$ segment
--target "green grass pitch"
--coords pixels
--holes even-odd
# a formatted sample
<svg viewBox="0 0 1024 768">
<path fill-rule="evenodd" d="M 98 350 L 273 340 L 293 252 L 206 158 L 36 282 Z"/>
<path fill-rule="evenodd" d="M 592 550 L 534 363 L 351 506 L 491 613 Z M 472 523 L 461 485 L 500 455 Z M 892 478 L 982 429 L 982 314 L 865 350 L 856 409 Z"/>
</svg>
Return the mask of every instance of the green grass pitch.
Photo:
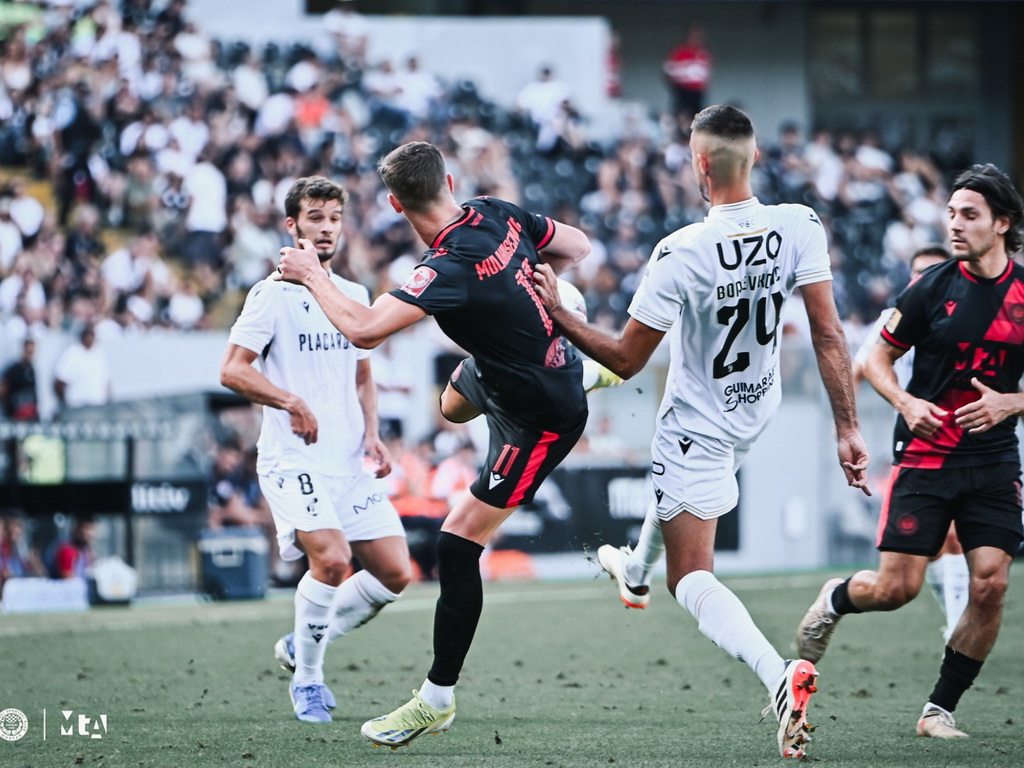
<svg viewBox="0 0 1024 768">
<path fill-rule="evenodd" d="M 713 646 L 658 582 L 648 611 L 624 610 L 608 580 L 487 584 L 484 615 L 457 694 L 458 717 L 448 734 L 425 736 L 404 749 L 374 748 L 358 734 L 361 723 L 406 701 L 429 667 L 434 585 L 416 585 L 376 620 L 328 648 L 326 678 L 340 702 L 332 724 L 304 724 L 294 720 L 287 692 L 287 676 L 272 659 L 272 643 L 290 627 L 291 600 L 282 596 L 256 602 L 146 604 L 77 614 L 0 616 L 0 647 L 4 648 L 0 708 L 17 707 L 29 717 L 29 731 L 17 742 L 0 741 L 0 768 L 77 766 L 131 768 L 183 768 L 192 766 L 454 768 L 765 766 L 782 763 L 775 746 L 775 724 L 758 720 L 767 695 L 751 671 Z M 1024 766 L 1024 576 L 1016 563 L 1000 640 L 975 686 L 963 698 L 956 717 L 971 739 L 952 742 L 916 738 L 914 724 L 937 675 L 942 645 L 938 604 L 927 591 L 899 612 L 844 618 L 820 667 L 819 691 L 811 703 L 810 721 L 818 726 L 806 760 L 824 767 Z M 770 640 L 788 657 L 796 624 L 826 578 L 834 573 L 726 578 Z M 107 715 L 106 733 L 93 725 L 99 714 Z M 91 718 L 81 736 L 79 715 Z M 60 735 L 70 721 L 75 735 Z"/>
</svg>

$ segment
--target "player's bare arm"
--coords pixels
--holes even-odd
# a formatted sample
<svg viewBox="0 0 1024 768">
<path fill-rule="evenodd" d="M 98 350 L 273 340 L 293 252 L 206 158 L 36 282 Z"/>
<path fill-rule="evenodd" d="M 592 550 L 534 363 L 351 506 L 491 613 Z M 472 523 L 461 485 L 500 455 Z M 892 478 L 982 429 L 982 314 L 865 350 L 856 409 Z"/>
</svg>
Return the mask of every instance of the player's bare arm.
<svg viewBox="0 0 1024 768">
<path fill-rule="evenodd" d="M 555 275 L 560 275 L 578 263 L 591 252 L 591 245 L 585 233 L 575 227 L 556 221 L 554 234 L 551 240 L 540 254 L 541 261 L 550 266 Z"/>
<path fill-rule="evenodd" d="M 375 473 L 376 477 L 381 478 L 386 476 L 391 472 L 392 466 L 390 454 L 379 435 L 379 421 L 377 407 L 377 390 L 372 374 L 370 358 L 357 361 L 356 378 L 356 384 L 357 394 L 363 414 L 365 426 L 364 439 L 364 450 L 366 454 L 377 466 Z"/>
<path fill-rule="evenodd" d="M 392 334 L 417 322 L 426 314 L 423 310 L 386 294 L 379 297 L 369 308 L 346 296 L 334 285 L 320 263 L 314 246 L 308 239 L 299 239 L 299 247 L 284 247 L 280 250 L 281 260 L 274 278 L 303 285 L 309 290 L 330 320 L 347 339 L 359 348 L 370 349 L 375 347 Z"/>
<path fill-rule="evenodd" d="M 1001 393 L 987 386 L 976 377 L 971 379 L 971 384 L 981 395 L 979 399 L 958 409 L 954 413 L 957 425 L 971 433 L 981 433 L 987 431 L 1008 418 L 1024 414 L 1024 393 Z"/>
<path fill-rule="evenodd" d="M 830 280 L 801 286 L 801 292 L 810 325 L 812 341 L 821 377 L 829 399 L 836 429 L 839 460 L 849 485 L 871 495 L 867 486 L 866 471 L 869 458 L 866 446 L 859 432 L 850 360 L 846 338 L 836 310 Z"/>
<path fill-rule="evenodd" d="M 904 390 L 899 384 L 893 365 L 906 352 L 882 339 L 881 339 L 870 351 L 865 367 L 866 378 L 879 393 L 884 398 L 902 415 L 912 433 L 922 437 L 928 437 L 941 427 L 947 414 L 945 410 L 926 400 L 915 397 Z"/>
<path fill-rule="evenodd" d="M 307 403 L 301 398 L 273 384 L 259 371 L 251 365 L 257 357 L 257 353 L 239 345 L 229 344 L 222 362 L 220 378 L 221 384 L 254 403 L 287 411 L 290 415 L 292 432 L 309 444 L 316 443 L 318 434 L 318 423 Z"/>
<path fill-rule="evenodd" d="M 557 285 L 557 278 L 553 269 L 544 263 L 534 269 L 534 282 L 550 316 L 559 326 L 564 336 L 580 350 L 624 379 L 629 379 L 643 368 L 664 336 L 664 332 L 656 330 L 630 318 L 619 337 L 612 336 L 582 321 L 562 306 Z"/>
</svg>

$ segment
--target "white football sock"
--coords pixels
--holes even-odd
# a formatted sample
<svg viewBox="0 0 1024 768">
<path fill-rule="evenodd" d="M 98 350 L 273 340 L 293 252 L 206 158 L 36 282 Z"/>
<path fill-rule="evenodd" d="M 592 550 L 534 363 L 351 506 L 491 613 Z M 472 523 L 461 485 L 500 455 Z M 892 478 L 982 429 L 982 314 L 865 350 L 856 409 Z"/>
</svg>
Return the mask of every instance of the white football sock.
<svg viewBox="0 0 1024 768">
<path fill-rule="evenodd" d="M 928 563 L 926 570 L 926 581 L 941 606 L 945 610 L 944 587 L 944 569 L 941 562 L 942 557 Z"/>
<path fill-rule="evenodd" d="M 658 518 L 653 502 L 646 512 L 637 543 L 630 557 L 626 559 L 623 571 L 627 584 L 634 586 L 650 585 L 650 575 L 665 551 L 663 536 Z"/>
<path fill-rule="evenodd" d="M 970 583 L 970 575 L 966 559 L 963 554 L 947 554 L 940 557 L 937 562 L 943 571 L 943 580 L 944 584 L 942 604 L 946 615 L 946 628 L 944 634 L 946 640 L 948 641 L 959 622 L 962 615 L 968 604 Z"/>
<path fill-rule="evenodd" d="M 324 653 L 328 642 L 327 631 L 332 613 L 332 604 L 338 588 L 318 581 L 307 571 L 297 585 L 294 601 L 295 609 L 294 642 L 296 667 L 293 679 L 297 685 L 305 685 L 323 682 L 323 667 Z"/>
<path fill-rule="evenodd" d="M 386 605 L 397 599 L 399 595 L 388 590 L 382 583 L 366 570 L 360 570 L 341 584 L 337 589 L 332 606 L 333 612 L 327 633 L 327 641 L 330 642 L 369 621 Z"/>
<path fill-rule="evenodd" d="M 767 689 L 771 691 L 785 670 L 785 662 L 756 626 L 740 600 L 709 571 L 700 570 L 689 573 L 681 579 L 676 589 L 676 600 L 698 620 L 698 629 L 714 643 L 732 656 L 743 661 L 753 669 Z"/>
<path fill-rule="evenodd" d="M 441 710 L 447 709 L 452 703 L 454 696 L 454 690 L 455 686 L 443 686 L 437 685 L 426 679 L 419 690 L 420 697 L 428 704 L 436 709 Z"/>
</svg>

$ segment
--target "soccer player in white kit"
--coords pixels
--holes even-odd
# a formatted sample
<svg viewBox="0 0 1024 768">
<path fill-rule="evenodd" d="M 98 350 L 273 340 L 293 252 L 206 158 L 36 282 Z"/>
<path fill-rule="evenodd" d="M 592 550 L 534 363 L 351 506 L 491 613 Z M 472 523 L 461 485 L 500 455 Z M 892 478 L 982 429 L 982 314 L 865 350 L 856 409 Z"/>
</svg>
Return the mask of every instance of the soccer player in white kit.
<svg viewBox="0 0 1024 768">
<path fill-rule="evenodd" d="M 326 644 L 370 620 L 382 607 L 395 600 L 409 582 L 411 571 L 404 530 L 381 479 L 391 471 L 391 459 L 378 434 L 376 396 L 368 350 L 357 349 L 339 332 L 304 286 L 266 279 L 253 286 L 232 329 L 221 371 L 222 384 L 264 407 L 257 462 L 260 487 L 273 513 L 282 560 L 296 560 L 305 552 L 310 565 L 296 589 L 294 631 L 276 643 L 275 656 L 294 672 L 289 690 L 297 719 L 309 722 L 330 722 L 335 699 L 324 683 L 323 663 Z M 312 240 L 324 271 L 341 292 L 366 306 L 370 303 L 367 288 L 336 275 L 329 267 L 341 236 L 345 190 L 324 176 L 298 178 L 285 198 L 286 224 L 290 236 Z M 354 553 L 365 569 L 344 580 Z M 376 465 L 373 475 L 363 467 L 366 456 Z"/>
<path fill-rule="evenodd" d="M 807 702 L 815 689 L 816 670 L 810 661 L 785 661 L 761 633 L 738 598 L 712 575 L 716 519 L 735 507 L 739 492 L 734 472 L 780 402 L 778 321 L 784 300 L 799 286 L 808 315 L 815 352 L 834 415 L 840 462 L 850 485 L 865 490 L 867 452 L 857 424 L 847 344 L 834 303 L 825 232 L 814 211 L 803 205 L 764 206 L 752 194 L 749 174 L 757 153 L 751 121 L 742 111 L 728 106 L 712 106 L 699 113 L 691 125 L 692 166 L 700 191 L 712 206 L 704 222 L 685 227 L 662 240 L 655 249 L 629 310 L 631 317 L 618 339 L 590 326 L 561 308 L 552 274 L 541 265 L 536 280 L 550 314 L 571 342 L 615 373 L 628 379 L 642 368 L 665 334 L 670 333 L 671 356 L 666 393 L 659 409 L 652 448 L 653 500 L 636 553 L 608 546 L 598 550 L 602 566 L 618 581 L 623 602 L 638 608 L 646 604 L 648 572 L 665 548 L 669 589 L 679 603 L 697 619 L 700 631 L 725 651 L 748 664 L 769 691 L 769 708 L 779 722 L 778 745 L 782 757 L 803 757 L 811 728 L 806 721 Z"/>
</svg>

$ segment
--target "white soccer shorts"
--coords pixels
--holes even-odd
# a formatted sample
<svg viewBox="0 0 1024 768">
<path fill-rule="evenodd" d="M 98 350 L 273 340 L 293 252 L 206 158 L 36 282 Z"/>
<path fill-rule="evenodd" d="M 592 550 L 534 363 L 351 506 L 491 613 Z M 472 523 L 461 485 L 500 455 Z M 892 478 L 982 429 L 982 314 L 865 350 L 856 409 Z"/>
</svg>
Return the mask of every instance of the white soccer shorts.
<svg viewBox="0 0 1024 768">
<path fill-rule="evenodd" d="M 737 443 L 688 432 L 673 424 L 671 417 L 660 422 L 652 443 L 652 475 L 657 515 L 664 522 L 685 511 L 701 519 L 712 519 L 724 515 L 737 505 L 739 493 L 736 472 L 752 446 L 753 439 Z"/>
<path fill-rule="evenodd" d="M 259 476 L 259 484 L 273 514 L 281 558 L 287 561 L 299 559 L 303 554 L 296 546 L 296 531 L 341 530 L 349 542 L 373 540 L 390 536 L 406 536 L 398 514 L 387 495 L 384 483 L 369 473 L 353 476 L 334 477 L 293 469 L 276 469 Z"/>
</svg>

